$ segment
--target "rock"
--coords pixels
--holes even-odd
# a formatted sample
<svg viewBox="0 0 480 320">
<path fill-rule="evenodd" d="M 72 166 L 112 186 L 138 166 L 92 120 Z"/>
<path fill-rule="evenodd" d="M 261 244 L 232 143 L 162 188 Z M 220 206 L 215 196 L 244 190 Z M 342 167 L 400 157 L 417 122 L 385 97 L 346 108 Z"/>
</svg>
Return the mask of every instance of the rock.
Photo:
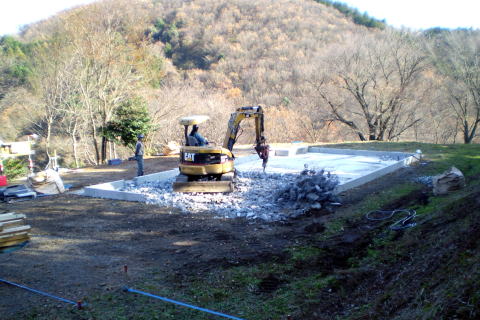
<svg viewBox="0 0 480 320">
<path fill-rule="evenodd" d="M 307 170 L 304 175 L 284 173 L 280 174 L 269 174 L 250 172 L 244 173 L 240 172 L 237 177 L 236 191 L 229 194 L 189 194 L 173 193 L 171 185 L 174 179 L 144 183 L 140 185 L 125 185 L 125 190 L 145 195 L 147 203 L 170 207 L 175 207 L 186 214 L 194 214 L 200 212 L 210 212 L 220 217 L 230 218 L 243 217 L 250 219 L 259 219 L 267 221 L 279 221 L 304 214 L 305 210 L 313 206 L 323 208 L 328 206 L 328 199 L 332 190 L 326 187 L 327 182 L 332 181 L 328 185 L 336 185 L 335 175 L 329 180 L 326 174 L 317 173 L 313 170 Z M 310 200 L 306 197 L 310 194 Z"/>
<path fill-rule="evenodd" d="M 316 209 L 321 209 L 322 207 L 322 205 L 321 204 L 317 202 L 318 203 L 314 203 L 311 207 L 311 208 Z"/>
<path fill-rule="evenodd" d="M 300 209 L 293 211 L 290 215 L 291 218 L 296 218 L 304 214 L 304 210 Z"/>
<path fill-rule="evenodd" d="M 313 193 L 308 193 L 306 196 L 307 199 L 313 202 L 317 201 L 320 197 L 317 194 Z"/>
<path fill-rule="evenodd" d="M 453 167 L 443 173 L 432 178 L 433 191 L 434 195 L 443 195 L 448 193 L 451 191 L 458 190 L 465 187 L 465 179 L 463 174 L 460 170 L 455 167 Z"/>
</svg>

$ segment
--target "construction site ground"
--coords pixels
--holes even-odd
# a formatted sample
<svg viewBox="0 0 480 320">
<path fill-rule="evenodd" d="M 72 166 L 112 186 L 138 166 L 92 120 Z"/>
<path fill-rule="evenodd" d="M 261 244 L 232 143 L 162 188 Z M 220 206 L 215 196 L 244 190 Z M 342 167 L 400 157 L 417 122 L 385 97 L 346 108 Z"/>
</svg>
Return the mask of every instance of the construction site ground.
<svg viewBox="0 0 480 320">
<path fill-rule="evenodd" d="M 69 193 L 10 204 L 0 203 L 0 212 L 14 212 L 26 214 L 28 223 L 32 226 L 30 243 L 24 248 L 15 252 L 0 255 L 0 278 L 18 283 L 74 301 L 81 300 L 93 305 L 85 307 L 87 311 L 65 311 L 73 308 L 65 303 L 0 283 L 0 314 L 2 319 L 43 318 L 48 319 L 69 317 L 73 319 L 115 319 L 119 314 L 111 314 L 100 305 L 94 305 L 99 296 L 109 296 L 120 304 L 126 301 L 121 289 L 125 286 L 147 288 L 149 283 L 156 289 L 163 286 L 170 288 L 169 292 L 188 284 L 196 277 L 203 279 L 225 268 L 257 264 L 265 261 L 282 260 L 288 248 L 307 246 L 323 232 L 328 221 L 351 212 L 354 207 L 368 195 L 375 194 L 396 184 L 408 182 L 419 175 L 417 168 L 405 168 L 342 195 L 343 206 L 333 213 L 322 210 L 316 211 L 285 223 L 270 223 L 250 221 L 243 219 L 220 219 L 206 213 L 193 215 L 178 212 L 174 209 L 139 203 L 85 197 Z M 136 162 L 130 161 L 117 166 L 103 166 L 67 173 L 62 176 L 65 183 L 72 184 L 75 190 L 87 185 L 122 179 L 130 179 L 135 176 Z M 352 250 L 364 250 L 372 238 L 365 236 L 367 229 L 351 225 L 338 237 L 327 240 L 331 246 L 329 258 L 331 270 L 345 267 L 346 259 Z M 177 157 L 156 157 L 145 160 L 145 170 L 147 174 L 175 168 L 177 164 Z M 136 306 L 129 299 L 122 318 L 152 318 L 138 310 L 138 305 L 148 303 L 141 299 Z M 422 202 L 422 192 L 414 191 L 391 205 L 402 207 Z M 339 309 L 342 302 L 333 297 L 325 306 L 318 306 L 319 310 L 337 304 Z M 283 283 L 273 276 L 273 290 Z M 319 264 L 307 264 L 303 268 L 319 269 Z M 309 319 L 318 319 L 311 310 Z M 197 319 L 210 319 L 207 315 Z M 161 305 L 154 308 L 165 308 Z"/>
</svg>

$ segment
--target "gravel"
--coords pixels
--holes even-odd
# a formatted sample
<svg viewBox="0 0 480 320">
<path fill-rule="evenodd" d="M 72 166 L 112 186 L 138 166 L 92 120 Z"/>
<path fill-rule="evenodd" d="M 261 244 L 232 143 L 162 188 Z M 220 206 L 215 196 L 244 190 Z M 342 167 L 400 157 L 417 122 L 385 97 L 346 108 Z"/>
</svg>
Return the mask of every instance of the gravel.
<svg viewBox="0 0 480 320">
<path fill-rule="evenodd" d="M 414 182 L 424 184 L 426 186 L 430 188 L 433 187 L 433 177 L 431 176 L 421 176 L 413 179 Z"/>
<path fill-rule="evenodd" d="M 174 193 L 171 188 L 175 178 L 162 181 L 145 183 L 137 186 L 130 184 L 121 190 L 145 195 L 148 204 L 178 208 L 186 213 L 210 212 L 221 218 L 235 218 L 258 219 L 269 222 L 287 220 L 301 215 L 310 209 L 318 209 L 330 205 L 339 205 L 331 192 L 338 183 L 338 178 L 323 171 L 317 172 L 305 169 L 301 174 L 282 173 L 238 172 L 235 183 L 235 191 L 231 193 Z M 291 198 L 285 196 L 293 189 Z M 313 184 L 314 191 L 310 190 L 314 179 L 317 184 Z"/>
</svg>

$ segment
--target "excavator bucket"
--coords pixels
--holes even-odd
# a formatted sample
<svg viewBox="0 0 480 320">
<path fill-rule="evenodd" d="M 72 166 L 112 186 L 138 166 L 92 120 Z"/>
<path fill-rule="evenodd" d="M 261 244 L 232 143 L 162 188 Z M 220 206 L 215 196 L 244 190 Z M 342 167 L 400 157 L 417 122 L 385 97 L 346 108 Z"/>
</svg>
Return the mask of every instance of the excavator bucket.
<svg viewBox="0 0 480 320">
<path fill-rule="evenodd" d="M 192 181 L 188 182 L 173 182 L 173 192 L 190 193 L 196 192 L 207 193 L 224 193 L 233 192 L 233 181 Z"/>
</svg>

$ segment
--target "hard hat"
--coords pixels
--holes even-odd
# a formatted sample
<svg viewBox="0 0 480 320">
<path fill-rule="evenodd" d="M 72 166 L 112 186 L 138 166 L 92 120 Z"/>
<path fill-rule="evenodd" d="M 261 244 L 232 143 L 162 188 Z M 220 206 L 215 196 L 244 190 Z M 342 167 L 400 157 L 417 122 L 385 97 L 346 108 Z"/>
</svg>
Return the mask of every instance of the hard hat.
<svg viewBox="0 0 480 320">
<path fill-rule="evenodd" d="M 137 138 L 138 136 L 138 139 L 144 138 L 144 134 L 138 134 Z"/>
</svg>

